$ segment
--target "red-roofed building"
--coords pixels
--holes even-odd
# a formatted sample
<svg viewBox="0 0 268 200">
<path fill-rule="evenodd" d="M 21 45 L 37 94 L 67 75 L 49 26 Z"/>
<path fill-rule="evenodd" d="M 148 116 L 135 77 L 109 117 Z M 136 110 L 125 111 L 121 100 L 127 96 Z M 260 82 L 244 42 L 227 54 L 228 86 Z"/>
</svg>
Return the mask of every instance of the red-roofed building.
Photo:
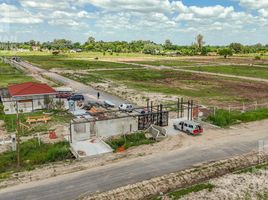
<svg viewBox="0 0 268 200">
<path fill-rule="evenodd" d="M 17 84 L 8 86 L 8 90 L 11 97 L 17 97 L 39 95 L 37 96 L 44 95 L 52 95 L 56 94 L 56 91 L 52 88 L 46 84 L 39 83 L 27 82 L 28 83 Z"/>
<path fill-rule="evenodd" d="M 19 112 L 31 112 L 35 110 L 44 109 L 48 107 L 48 99 L 52 99 L 52 100 L 56 98 L 56 91 L 52 88 L 46 84 L 30 82 L 26 82 L 28 83 L 16 84 L 8 86 L 7 90 L 6 95 L 1 98 L 4 106 L 4 110 L 6 114 L 12 114 L 16 113 L 16 108 L 18 107 Z"/>
</svg>

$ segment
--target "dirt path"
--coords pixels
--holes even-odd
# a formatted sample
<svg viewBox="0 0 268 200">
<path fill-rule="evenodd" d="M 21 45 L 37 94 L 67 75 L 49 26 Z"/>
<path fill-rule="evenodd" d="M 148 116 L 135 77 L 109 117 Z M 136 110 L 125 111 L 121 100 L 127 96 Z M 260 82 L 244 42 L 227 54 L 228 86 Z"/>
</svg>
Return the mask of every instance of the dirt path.
<svg viewBox="0 0 268 200">
<path fill-rule="evenodd" d="M 136 63 L 120 62 L 116 62 L 119 63 L 129 64 L 137 66 L 142 66 L 148 69 L 166 70 L 171 70 L 185 72 L 198 74 L 202 74 L 209 75 L 225 77 L 230 78 L 235 78 L 248 80 L 253 81 L 267 82 L 268 84 L 268 79 L 258 78 L 244 76 L 234 75 L 218 73 L 208 72 L 194 71 L 196 70 L 181 69 L 185 67 L 186 68 L 190 66 L 180 66 L 180 68 L 167 66 L 159 66 L 140 64 Z"/>
</svg>

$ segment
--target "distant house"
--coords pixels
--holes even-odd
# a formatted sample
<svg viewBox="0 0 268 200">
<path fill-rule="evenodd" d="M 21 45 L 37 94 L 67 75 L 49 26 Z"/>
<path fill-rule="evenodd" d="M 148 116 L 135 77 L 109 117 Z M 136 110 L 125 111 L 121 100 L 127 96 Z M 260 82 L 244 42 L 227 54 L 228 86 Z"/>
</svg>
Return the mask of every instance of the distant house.
<svg viewBox="0 0 268 200">
<path fill-rule="evenodd" d="M 33 45 L 32 48 L 33 51 L 40 51 L 41 49 L 41 47 L 36 45 Z"/>
<path fill-rule="evenodd" d="M 7 114 L 15 114 L 16 112 L 16 108 L 18 108 L 18 111 L 24 113 L 31 112 L 35 110 L 43 109 L 47 108 L 48 104 L 50 100 L 55 100 L 56 98 L 56 94 L 57 94 L 55 90 L 46 84 L 30 82 L 26 82 L 28 83 L 17 84 L 8 86 L 6 89 L 2 89 L 0 92 L 1 100 L 3 102 L 4 108 L 4 112 Z"/>
<path fill-rule="evenodd" d="M 70 53 L 77 53 L 82 52 L 82 49 L 72 49 L 71 48 Z"/>
</svg>

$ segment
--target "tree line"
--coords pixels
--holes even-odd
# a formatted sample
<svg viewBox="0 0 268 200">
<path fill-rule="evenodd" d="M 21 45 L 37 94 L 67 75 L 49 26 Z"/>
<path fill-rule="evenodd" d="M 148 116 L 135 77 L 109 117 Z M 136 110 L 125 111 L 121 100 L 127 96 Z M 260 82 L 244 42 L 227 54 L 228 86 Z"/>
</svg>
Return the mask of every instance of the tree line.
<svg viewBox="0 0 268 200">
<path fill-rule="evenodd" d="M 97 42 L 94 37 L 89 37 L 86 42 L 82 44 L 78 42 L 72 42 L 71 40 L 61 39 L 55 39 L 52 41 L 44 42 L 42 43 L 37 41 L 31 40 L 27 42 L 21 42 L 17 43 L 13 42 L 0 42 L 0 50 L 23 49 L 32 50 L 37 46 L 39 51 L 50 50 L 66 51 L 75 50 L 99 52 L 114 54 L 112 53 L 142 53 L 156 55 L 190 55 L 207 55 L 210 53 L 217 53 L 225 57 L 230 56 L 235 53 L 238 54 L 259 53 L 260 55 L 268 52 L 268 44 L 266 45 L 259 44 L 253 45 L 245 45 L 238 43 L 232 43 L 226 46 L 217 46 L 205 45 L 204 36 L 200 34 L 196 36 L 195 41 L 191 45 L 185 46 L 174 44 L 168 39 L 162 44 L 158 44 L 152 41 L 146 40 L 138 40 L 129 42 L 125 41 L 118 41 L 106 42 L 101 40 Z"/>
</svg>

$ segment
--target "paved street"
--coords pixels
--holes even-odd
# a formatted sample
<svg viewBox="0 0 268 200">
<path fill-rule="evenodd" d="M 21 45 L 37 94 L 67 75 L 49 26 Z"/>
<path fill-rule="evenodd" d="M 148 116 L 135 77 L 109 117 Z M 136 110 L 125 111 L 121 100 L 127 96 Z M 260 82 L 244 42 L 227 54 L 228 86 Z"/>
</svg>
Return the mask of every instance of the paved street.
<svg viewBox="0 0 268 200">
<path fill-rule="evenodd" d="M 248 152 L 258 147 L 258 140 L 268 139 L 268 136 L 265 137 L 256 135 L 256 140 L 246 140 L 242 142 L 235 140 L 231 142 L 226 142 L 219 145 L 214 145 L 213 147 L 199 146 L 167 153 L 139 158 L 90 170 L 75 173 L 48 179 L 23 185 L 16 186 L 1 190 L 0 191 L 0 199 L 5 200 L 9 199 L 16 200 L 58 200 L 62 199 L 67 200 L 75 199 L 80 195 L 90 192 L 107 190 L 128 184 L 133 183 L 154 177 L 181 170 L 201 162 L 206 162 L 212 160 L 219 160 L 231 156 Z M 267 130 L 263 130 L 262 134 Z"/>
</svg>

